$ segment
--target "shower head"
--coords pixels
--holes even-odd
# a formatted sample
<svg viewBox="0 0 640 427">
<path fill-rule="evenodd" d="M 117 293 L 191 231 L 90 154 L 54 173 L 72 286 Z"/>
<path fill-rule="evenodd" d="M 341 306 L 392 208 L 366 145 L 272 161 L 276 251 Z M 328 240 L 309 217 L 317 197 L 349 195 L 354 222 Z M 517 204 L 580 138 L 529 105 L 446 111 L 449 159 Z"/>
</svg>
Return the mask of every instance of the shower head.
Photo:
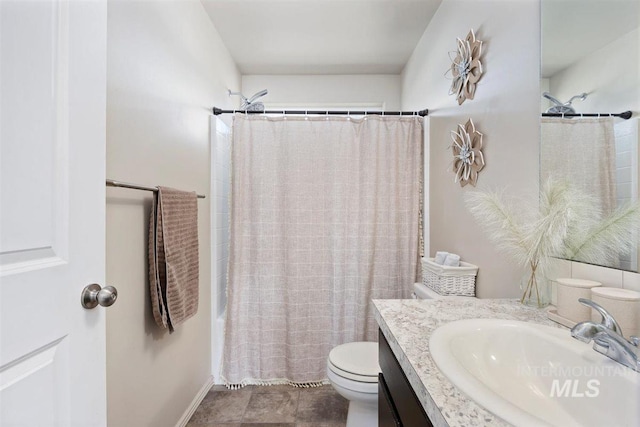
<svg viewBox="0 0 640 427">
<path fill-rule="evenodd" d="M 548 99 L 557 105 L 562 105 L 562 104 L 558 99 L 554 97 L 548 92 L 544 92 L 542 95 L 543 97 Z"/>
<path fill-rule="evenodd" d="M 588 94 L 584 93 L 574 96 L 567 102 L 563 103 L 556 98 L 552 96 L 549 92 L 545 92 L 541 95 L 545 98 L 556 104 L 546 110 L 546 113 L 565 114 L 572 114 L 576 112 L 572 106 L 572 102 L 576 99 L 583 101 L 587 98 Z"/>
<path fill-rule="evenodd" d="M 251 103 L 252 103 L 259 98 L 264 96 L 268 94 L 268 90 L 266 89 L 265 89 L 258 92 L 251 97 L 248 102 Z"/>
<path fill-rule="evenodd" d="M 236 95 L 241 97 L 242 103 L 240 108 L 246 111 L 261 112 L 265 110 L 264 104 L 261 102 L 256 102 L 256 100 L 268 94 L 268 89 L 263 89 L 265 90 L 260 91 L 255 94 L 250 98 L 245 97 L 242 93 L 238 92 L 233 92 L 230 90 L 228 90 L 229 96 Z"/>
<path fill-rule="evenodd" d="M 581 101 L 587 100 L 586 99 L 588 94 L 586 93 L 582 93 L 582 94 L 574 96 L 568 101 L 568 104 L 571 104 L 573 100 L 578 99 Z"/>
</svg>

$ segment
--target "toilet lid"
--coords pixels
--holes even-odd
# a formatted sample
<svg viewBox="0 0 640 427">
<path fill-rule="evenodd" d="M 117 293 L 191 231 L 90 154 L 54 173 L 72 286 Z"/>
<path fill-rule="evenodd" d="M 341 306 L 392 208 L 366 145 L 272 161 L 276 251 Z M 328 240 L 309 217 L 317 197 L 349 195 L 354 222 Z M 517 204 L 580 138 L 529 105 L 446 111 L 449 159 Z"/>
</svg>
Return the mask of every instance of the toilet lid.
<svg viewBox="0 0 640 427">
<path fill-rule="evenodd" d="M 349 378 L 359 380 L 350 376 L 363 377 L 369 377 L 360 379 L 362 381 L 377 381 L 378 373 L 381 372 L 378 362 L 378 344 L 375 342 L 352 342 L 337 346 L 329 353 L 329 363 L 338 370 L 332 369 L 337 374 Z M 345 373 L 350 375 L 342 375 Z"/>
</svg>

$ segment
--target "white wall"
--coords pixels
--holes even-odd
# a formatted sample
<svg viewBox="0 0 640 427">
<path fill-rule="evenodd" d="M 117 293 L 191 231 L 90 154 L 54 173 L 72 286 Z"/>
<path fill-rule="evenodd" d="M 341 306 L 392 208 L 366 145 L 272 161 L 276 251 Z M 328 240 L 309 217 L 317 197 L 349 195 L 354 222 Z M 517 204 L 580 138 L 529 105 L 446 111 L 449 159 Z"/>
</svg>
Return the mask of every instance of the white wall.
<svg viewBox="0 0 640 427">
<path fill-rule="evenodd" d="M 198 314 L 169 334 L 156 326 L 151 314 L 147 275 L 147 240 L 151 193 L 122 189 L 107 189 L 107 283 L 118 286 L 119 301 L 107 310 L 108 420 L 110 426 L 164 427 L 175 426 L 211 375 L 211 317 L 210 181 L 211 177 L 210 108 L 215 105 L 230 108 L 232 104 L 225 89 L 241 85 L 239 73 L 200 2 L 196 1 L 134 2 L 112 1 L 108 4 L 107 136 L 107 174 L 109 178 L 148 185 L 165 185 L 206 194 L 207 200 L 199 200 L 200 294 Z"/>
<path fill-rule="evenodd" d="M 454 175 L 451 169 L 450 130 L 472 118 L 478 130 L 484 134 L 484 152 L 486 165 L 479 178 L 477 187 L 482 190 L 507 187 L 507 194 L 524 194 L 537 201 L 538 181 L 540 90 L 540 0 L 444 0 L 415 50 L 402 75 L 402 109 L 409 110 L 426 108 L 430 109 L 428 133 L 429 159 L 430 251 L 445 250 L 461 254 L 463 259 L 479 266 L 477 282 L 477 295 L 484 298 L 520 296 L 519 282 L 523 272 L 504 255 L 498 253 L 464 206 L 463 194 L 474 189 L 469 185 L 464 188 L 454 182 Z M 456 49 L 456 38 L 464 38 L 472 27 L 475 31 L 478 39 L 484 42 L 482 60 L 484 74 L 479 84 L 474 100 L 468 100 L 459 107 L 454 97 L 447 95 L 451 81 L 443 75 L 450 66 L 449 52 Z"/>
<path fill-rule="evenodd" d="M 637 29 L 587 56 L 549 78 L 549 89 L 552 94 L 563 102 L 575 95 L 585 92 L 589 94 L 585 101 L 574 101 L 574 106 L 578 112 L 619 112 L 629 110 L 640 111 L 640 79 L 639 54 L 640 29 Z"/>
<path fill-rule="evenodd" d="M 269 89 L 269 94 L 262 98 L 267 108 L 292 107 L 326 108 L 331 107 L 371 107 L 375 109 L 398 110 L 400 106 L 400 90 L 401 84 L 399 75 L 244 75 L 242 79 L 242 93 L 248 97 L 262 89 Z"/>
</svg>

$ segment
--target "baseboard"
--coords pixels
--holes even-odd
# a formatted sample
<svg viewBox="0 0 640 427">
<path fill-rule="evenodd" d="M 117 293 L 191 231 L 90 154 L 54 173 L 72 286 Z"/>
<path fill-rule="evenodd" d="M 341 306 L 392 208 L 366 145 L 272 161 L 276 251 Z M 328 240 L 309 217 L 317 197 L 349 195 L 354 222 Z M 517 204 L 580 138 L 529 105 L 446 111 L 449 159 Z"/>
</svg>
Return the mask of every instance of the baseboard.
<svg viewBox="0 0 640 427">
<path fill-rule="evenodd" d="M 198 392 L 194 398 L 191 403 L 181 417 L 175 427 L 185 427 L 188 422 L 202 401 L 213 385 L 214 381 L 213 376 L 209 376 L 204 384 Z"/>
</svg>

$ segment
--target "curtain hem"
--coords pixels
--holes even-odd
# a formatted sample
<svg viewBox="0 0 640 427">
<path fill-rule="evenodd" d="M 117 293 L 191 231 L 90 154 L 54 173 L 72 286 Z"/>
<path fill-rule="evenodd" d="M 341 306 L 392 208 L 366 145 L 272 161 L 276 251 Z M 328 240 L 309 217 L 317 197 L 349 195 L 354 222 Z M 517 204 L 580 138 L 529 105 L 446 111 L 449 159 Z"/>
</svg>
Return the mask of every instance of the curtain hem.
<svg viewBox="0 0 640 427">
<path fill-rule="evenodd" d="M 226 378 L 222 378 L 224 385 L 231 390 L 235 390 L 252 385 L 264 386 L 287 385 L 300 388 L 312 388 L 319 387 L 330 384 L 328 379 L 324 379 L 316 381 L 296 382 L 284 378 L 280 379 L 264 379 L 266 380 L 251 378 L 244 379 L 238 383 L 231 383 Z"/>
</svg>

